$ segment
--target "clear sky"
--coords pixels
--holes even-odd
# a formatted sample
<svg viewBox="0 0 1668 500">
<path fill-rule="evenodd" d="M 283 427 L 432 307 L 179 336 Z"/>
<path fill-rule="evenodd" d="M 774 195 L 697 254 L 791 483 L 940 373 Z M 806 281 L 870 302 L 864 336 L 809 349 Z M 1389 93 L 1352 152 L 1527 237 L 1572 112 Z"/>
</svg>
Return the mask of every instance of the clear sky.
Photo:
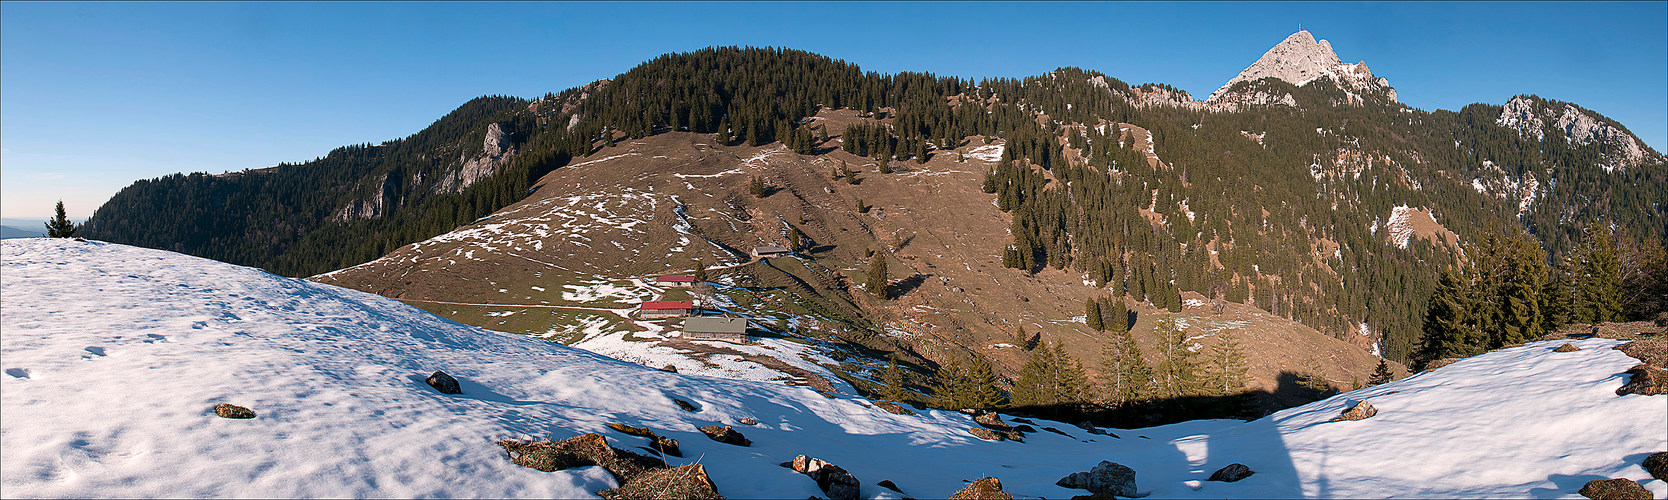
<svg viewBox="0 0 1668 500">
<path fill-rule="evenodd" d="M 1402 102 L 1421 109 L 1456 109 L 1473 102 L 1501 104 L 1514 95 L 1531 93 L 1576 103 L 1618 120 L 1659 152 L 1668 147 L 1668 2 L 1600 3 L 1400 3 L 981 3 L 973 2 L 873 3 L 533 3 L 368 2 L 364 3 L 39 3 L 0 1 L 0 213 L 7 217 L 46 217 L 60 197 L 73 217 L 85 217 L 117 191 L 135 180 L 180 172 L 243 170 L 315 158 L 340 145 L 379 142 L 412 134 L 472 97 L 494 94 L 534 97 L 616 75 L 657 55 L 716 45 L 782 46 L 816 52 L 881 72 L 920 71 L 965 77 L 1030 76 L 1067 65 L 1096 70 L 1127 81 L 1170 83 L 1202 99 L 1300 26 L 1329 41 L 1345 62 L 1365 61 L 1376 75 L 1388 78 Z"/>
</svg>

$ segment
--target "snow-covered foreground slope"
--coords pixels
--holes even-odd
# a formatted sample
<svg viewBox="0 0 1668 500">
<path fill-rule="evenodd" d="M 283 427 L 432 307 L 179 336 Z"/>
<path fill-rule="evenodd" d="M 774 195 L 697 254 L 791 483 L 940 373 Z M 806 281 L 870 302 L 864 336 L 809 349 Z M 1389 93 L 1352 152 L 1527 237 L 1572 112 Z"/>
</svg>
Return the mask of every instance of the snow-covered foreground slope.
<svg viewBox="0 0 1668 500">
<path fill-rule="evenodd" d="M 812 479 L 776 465 L 803 453 L 841 465 L 862 481 L 864 497 L 900 497 L 874 483 L 889 478 L 912 497 L 946 497 L 976 477 L 995 476 L 1016 496 L 1062 498 L 1085 492 L 1054 486 L 1056 479 L 1108 459 L 1136 469 L 1140 491 L 1160 497 L 1569 497 L 1589 478 L 1649 479 L 1638 463 L 1646 453 L 1668 449 L 1668 396 L 1615 395 L 1633 361 L 1603 339 L 1579 341 L 1582 351 L 1553 354 L 1554 344 L 1539 343 L 1467 359 L 1433 372 L 1296 408 L 1253 422 L 1198 421 L 1100 436 L 1046 421 L 1075 437 L 1039 431 L 1022 443 L 981 441 L 965 432 L 974 422 L 960 413 L 930 411 L 906 417 L 882 412 L 853 397 L 830 399 L 804 388 L 665 373 L 557 344 L 463 326 L 378 296 L 165 252 L 91 242 L 37 239 L 4 242 L 0 356 L 0 486 L 6 497 L 586 497 L 613 486 L 613 478 L 596 466 L 548 473 L 512 465 L 494 439 L 561 437 L 603 432 L 617 448 L 634 449 L 647 441 L 605 429 L 610 422 L 649 427 L 682 442 L 683 463 L 702 462 L 723 495 L 733 498 L 822 496 Z M 739 447 L 710 441 L 694 427 L 715 424 L 735 425 L 754 445 Z M 1351 400 L 1366 398 L 1381 410 L 1363 421 L 1328 423 Z M 1203 482 L 1213 470 L 1234 462 L 1248 464 L 1257 474 L 1237 483 Z M 465 394 L 444 396 L 421 382 L 434 369 L 458 376 Z M 251 420 L 219 419 L 211 409 L 217 402 L 248 406 L 260 416 Z M 699 412 L 680 411 L 673 397 L 696 402 Z M 1660 497 L 1668 485 L 1654 480 L 1643 483 Z M 744 416 L 758 419 L 757 427 L 738 424 Z"/>
</svg>

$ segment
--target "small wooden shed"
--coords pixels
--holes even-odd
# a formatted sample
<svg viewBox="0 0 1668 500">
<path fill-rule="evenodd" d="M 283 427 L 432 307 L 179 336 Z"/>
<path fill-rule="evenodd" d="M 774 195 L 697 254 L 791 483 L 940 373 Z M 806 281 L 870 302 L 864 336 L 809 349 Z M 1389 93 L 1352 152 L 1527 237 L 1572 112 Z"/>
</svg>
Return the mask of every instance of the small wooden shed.
<svg viewBox="0 0 1668 500">
<path fill-rule="evenodd" d="M 653 319 L 689 316 L 693 309 L 693 301 L 645 301 L 639 305 L 639 317 L 646 319 Z"/>
<path fill-rule="evenodd" d="M 746 342 L 748 338 L 746 331 L 748 322 L 745 318 L 725 317 L 692 317 L 684 320 L 682 338 L 696 340 L 717 340 L 733 342 Z"/>
</svg>

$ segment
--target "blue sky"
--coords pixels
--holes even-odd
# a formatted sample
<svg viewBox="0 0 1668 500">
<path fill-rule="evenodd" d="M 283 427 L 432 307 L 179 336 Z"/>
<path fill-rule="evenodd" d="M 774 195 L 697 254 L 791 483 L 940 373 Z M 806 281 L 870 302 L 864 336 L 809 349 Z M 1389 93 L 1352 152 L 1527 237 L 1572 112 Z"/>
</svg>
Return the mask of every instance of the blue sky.
<svg viewBox="0 0 1668 500">
<path fill-rule="evenodd" d="M 1301 26 L 1328 41 L 1346 62 L 1365 60 L 1376 75 L 1388 78 L 1404 103 L 1426 110 L 1455 109 L 1476 101 L 1497 104 L 1524 92 L 1574 102 L 1618 120 L 1660 152 L 1668 145 L 1668 2 L 1604 3 L 1225 3 L 807 3 L 442 3 L 37 3 L 0 1 L 0 213 L 8 217 L 46 216 L 60 197 L 73 217 L 83 217 L 133 180 L 180 172 L 240 170 L 311 159 L 341 145 L 406 137 L 472 97 L 490 94 L 534 97 L 618 74 L 657 55 L 716 45 L 782 46 L 816 52 L 886 73 L 908 70 L 967 77 L 1029 76 L 1067 65 L 1097 70 L 1132 83 L 1169 82 L 1202 98 Z"/>
</svg>

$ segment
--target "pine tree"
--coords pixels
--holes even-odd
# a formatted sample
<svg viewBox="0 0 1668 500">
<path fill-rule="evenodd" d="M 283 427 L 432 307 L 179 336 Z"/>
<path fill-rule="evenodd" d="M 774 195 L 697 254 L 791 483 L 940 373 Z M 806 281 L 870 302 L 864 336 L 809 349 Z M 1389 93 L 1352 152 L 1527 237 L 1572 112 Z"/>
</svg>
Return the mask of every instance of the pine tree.
<svg viewBox="0 0 1668 500">
<path fill-rule="evenodd" d="M 759 176 L 755 175 L 750 178 L 749 185 L 749 193 L 756 197 L 761 198 L 766 197 L 766 188 L 762 178 Z"/>
<path fill-rule="evenodd" d="M 696 283 L 707 282 L 709 277 L 706 267 L 703 261 L 698 258 L 695 262 L 693 274 L 693 279 Z"/>
<path fill-rule="evenodd" d="M 878 298 L 885 300 L 889 299 L 889 290 L 888 292 L 889 280 L 887 266 L 884 254 L 877 252 L 870 258 L 868 278 L 866 285 L 867 290 Z"/>
<path fill-rule="evenodd" d="M 935 375 L 933 391 L 933 405 L 943 408 L 955 410 L 966 408 L 967 400 L 965 380 L 968 380 L 968 369 L 959 358 L 952 358 L 948 362 L 941 364 Z"/>
<path fill-rule="evenodd" d="M 57 238 L 68 238 L 73 237 L 78 228 L 76 224 L 68 220 L 64 206 L 61 200 L 56 204 L 54 217 L 45 223 L 48 237 Z"/>
<path fill-rule="evenodd" d="M 889 158 L 884 156 L 878 159 L 878 165 L 879 173 L 884 174 L 889 174 L 893 172 L 891 168 Z"/>
<path fill-rule="evenodd" d="M 1103 331 L 1106 329 L 1104 324 L 1100 307 L 1098 301 L 1092 297 L 1085 300 L 1085 322 L 1089 328 L 1098 331 Z"/>
<path fill-rule="evenodd" d="M 795 252 L 801 251 L 805 246 L 805 238 L 802 232 L 791 225 L 788 225 L 787 229 L 790 245 L 790 249 Z"/>
<path fill-rule="evenodd" d="M 1390 382 L 1394 380 L 1394 375 L 1388 366 L 1386 360 L 1381 359 L 1373 374 L 1369 380 L 1369 385 L 1379 385 Z"/>
<path fill-rule="evenodd" d="M 1020 371 L 1019 379 L 1014 382 L 1013 404 L 1017 406 L 1046 406 L 1084 402 L 1087 385 L 1087 380 L 1080 364 L 1067 353 L 1060 344 L 1056 343 L 1034 351 L 1031 357 Z"/>
<path fill-rule="evenodd" d="M 720 120 L 717 131 L 715 134 L 715 141 L 722 145 L 727 146 L 733 143 L 734 139 L 731 130 L 731 125 L 727 115 Z"/>
<path fill-rule="evenodd" d="M 1105 318 L 1104 322 L 1112 332 L 1127 332 L 1129 329 L 1129 312 L 1122 298 L 1107 297 L 1106 304 L 1102 306 L 1102 311 Z"/>
<path fill-rule="evenodd" d="M 1220 396 L 1228 396 L 1243 392 L 1248 379 L 1248 367 L 1245 353 L 1240 345 L 1236 334 L 1232 331 L 1225 331 L 1220 336 L 1220 343 L 1212 349 L 1209 384 L 1209 393 Z"/>
<path fill-rule="evenodd" d="M 989 359 L 981 353 L 976 353 L 970 362 L 955 358 L 940 367 L 934 382 L 934 404 L 939 407 L 949 409 L 986 409 L 999 407 L 1005 404 L 1005 398 L 998 386 L 999 380 Z"/>
<path fill-rule="evenodd" d="M 1444 273 L 1429 301 L 1429 306 L 1424 323 L 1424 329 L 1419 356 L 1422 363 L 1444 358 L 1470 356 L 1481 352 L 1481 339 L 1474 328 L 1471 315 L 1474 309 L 1465 280 L 1450 270 Z"/>
<path fill-rule="evenodd" d="M 902 370 L 897 363 L 897 357 L 895 354 L 890 357 L 886 370 L 882 376 L 883 387 L 880 395 L 882 399 L 893 401 L 903 401 L 907 395 L 907 391 L 904 387 L 904 379 Z"/>
</svg>

